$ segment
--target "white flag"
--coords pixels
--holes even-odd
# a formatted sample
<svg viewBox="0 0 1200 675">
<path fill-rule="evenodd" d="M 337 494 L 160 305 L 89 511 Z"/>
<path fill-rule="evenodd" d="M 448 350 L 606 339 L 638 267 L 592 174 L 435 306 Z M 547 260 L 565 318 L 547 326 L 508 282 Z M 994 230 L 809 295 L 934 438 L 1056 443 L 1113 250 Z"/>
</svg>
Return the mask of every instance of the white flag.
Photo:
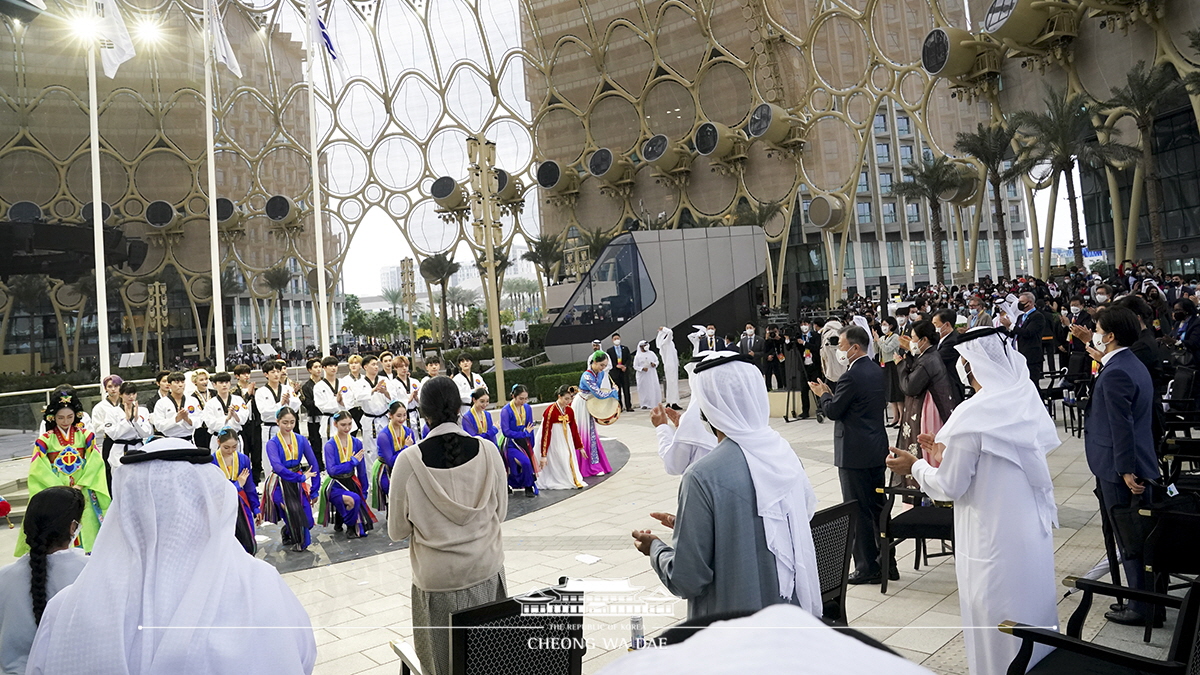
<svg viewBox="0 0 1200 675">
<path fill-rule="evenodd" d="M 224 64 L 235 77 L 242 78 L 242 73 L 238 61 L 232 49 L 224 28 L 222 19 L 216 5 L 217 0 L 207 0 L 209 15 L 209 28 L 211 32 L 211 37 L 214 56 L 216 61 Z"/>
<path fill-rule="evenodd" d="M 316 41 L 318 54 L 323 53 L 328 63 L 332 66 L 331 75 L 333 76 L 335 89 L 339 88 L 346 81 L 345 63 L 340 51 L 336 47 L 332 37 L 316 6 L 315 0 L 307 0 L 307 12 L 310 22 L 310 38 Z"/>
<path fill-rule="evenodd" d="M 134 47 L 126 26 L 120 13 L 117 0 L 95 0 L 95 8 L 101 58 L 104 72 L 107 77 L 114 78 L 120 65 L 135 55 Z"/>
</svg>

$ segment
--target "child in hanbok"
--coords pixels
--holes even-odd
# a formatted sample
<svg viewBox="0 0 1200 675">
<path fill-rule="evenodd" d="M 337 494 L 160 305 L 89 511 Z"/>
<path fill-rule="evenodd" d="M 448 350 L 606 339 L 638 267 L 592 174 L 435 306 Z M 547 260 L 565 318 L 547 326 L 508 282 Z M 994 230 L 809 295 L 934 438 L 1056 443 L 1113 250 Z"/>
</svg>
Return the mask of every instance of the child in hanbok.
<svg viewBox="0 0 1200 675">
<path fill-rule="evenodd" d="M 504 444 L 501 453 L 505 459 L 509 487 L 513 489 L 523 489 L 527 497 L 534 497 L 537 492 L 536 484 L 537 464 L 533 448 L 535 419 L 528 403 L 527 388 L 519 384 L 512 387 L 510 403 L 502 409 L 500 415 Z"/>
<path fill-rule="evenodd" d="M 74 544 L 90 552 L 111 500 L 107 484 L 104 459 L 94 443 L 94 436 L 79 423 L 83 410 L 78 398 L 72 389 L 60 389 L 52 392 L 50 403 L 46 406 L 43 416 L 47 430 L 35 440 L 28 477 L 28 493 L 30 497 L 49 487 L 58 485 L 79 488 L 84 495 L 85 507 Z M 18 537 L 14 557 L 20 557 L 29 551 L 25 536 Z"/>
<path fill-rule="evenodd" d="M 255 525 L 261 525 L 263 519 L 260 510 L 259 496 L 256 485 L 250 480 L 251 472 L 251 464 L 248 456 L 239 451 L 240 435 L 238 431 L 230 426 L 218 431 L 215 437 L 217 448 L 212 461 L 234 486 L 238 496 L 238 517 L 235 523 L 235 536 L 246 551 L 251 555 L 255 555 L 257 549 Z"/>
<path fill-rule="evenodd" d="M 461 427 L 470 435 L 486 439 L 496 444 L 498 430 L 487 407 L 490 403 L 490 397 L 485 389 L 480 388 L 472 392 L 472 405 L 461 418 Z"/>
<path fill-rule="evenodd" d="M 390 488 L 390 478 L 396 458 L 402 450 L 415 442 L 415 433 L 405 424 L 408 420 L 408 412 L 406 403 L 399 401 L 393 401 L 388 410 L 389 420 L 387 427 L 380 431 L 376 438 L 378 460 L 373 467 L 372 476 L 371 508 L 378 510 L 388 508 L 388 496 Z"/>
<path fill-rule="evenodd" d="M 365 448 L 360 440 L 350 435 L 354 424 L 351 414 L 346 409 L 333 414 L 333 422 L 337 430 L 336 436 L 325 443 L 324 453 L 326 471 L 328 478 L 320 493 L 319 517 L 322 525 L 328 525 L 332 520 L 335 532 L 340 532 L 344 523 L 348 540 L 366 536 L 373 527 L 377 519 L 369 507 L 367 495 L 369 487 Z"/>
<path fill-rule="evenodd" d="M 278 409 L 276 420 L 277 432 L 266 444 L 266 451 L 272 470 L 265 485 L 264 494 L 269 496 L 263 505 L 263 519 L 277 524 L 282 518 L 285 524 L 282 530 L 282 543 L 286 546 L 291 545 L 293 551 L 304 551 L 311 543 L 311 529 L 314 524 L 312 504 L 317 498 L 321 482 L 317 459 L 307 439 L 293 432 L 297 423 L 297 413 L 290 407 L 283 406 Z"/>
<path fill-rule="evenodd" d="M 587 400 L 593 397 L 600 398 L 617 398 L 620 394 L 619 390 L 613 386 L 607 371 L 608 357 L 603 351 L 595 351 L 589 362 L 589 368 L 581 375 L 579 389 L 572 404 L 582 443 L 579 455 L 580 470 L 583 477 L 603 475 L 612 472 L 598 434 L 598 427 L 587 408 Z"/>
<path fill-rule="evenodd" d="M 556 402 L 545 409 L 542 421 L 539 448 L 540 446 L 541 465 L 537 483 L 542 490 L 573 489 L 586 487 L 579 469 L 578 458 L 582 445 L 571 404 L 571 400 L 574 394 L 571 387 L 564 385 L 559 387 L 556 393 Z"/>
</svg>

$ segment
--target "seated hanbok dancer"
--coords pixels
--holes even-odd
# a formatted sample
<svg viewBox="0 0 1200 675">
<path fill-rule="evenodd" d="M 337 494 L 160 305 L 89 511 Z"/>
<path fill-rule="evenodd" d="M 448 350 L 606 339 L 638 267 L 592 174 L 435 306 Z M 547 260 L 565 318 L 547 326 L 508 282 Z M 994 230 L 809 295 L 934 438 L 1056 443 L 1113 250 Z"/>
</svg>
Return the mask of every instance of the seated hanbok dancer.
<svg viewBox="0 0 1200 675">
<path fill-rule="evenodd" d="M 125 382 L 120 385 L 121 404 L 119 412 L 107 416 L 104 430 L 106 441 L 111 443 L 113 451 L 109 453 L 109 469 L 114 470 L 120 466 L 120 457 L 126 453 L 140 448 L 146 439 L 153 434 L 149 411 L 138 404 L 138 386 L 132 382 Z"/>
<path fill-rule="evenodd" d="M 376 517 L 368 505 L 367 495 L 369 486 L 366 464 L 366 452 L 361 440 L 352 437 L 350 433 L 354 424 L 351 414 L 347 411 L 340 411 L 333 416 L 337 434 L 325 444 L 324 450 L 326 471 L 328 478 L 320 493 L 319 516 L 321 525 L 328 525 L 332 520 L 335 531 L 341 532 L 342 524 L 346 525 L 347 539 L 354 539 L 365 536 L 373 527 Z"/>
<path fill-rule="evenodd" d="M 405 402 L 397 400 L 392 402 L 388 409 L 389 425 L 379 433 L 376 439 L 378 460 L 372 468 L 372 478 L 371 508 L 378 510 L 388 508 L 388 496 L 390 488 L 390 478 L 396 458 L 402 450 L 415 442 L 415 434 L 406 424 L 408 417 L 408 410 Z"/>
<path fill-rule="evenodd" d="M 316 457 L 307 439 L 294 432 L 297 421 L 297 414 L 291 407 L 283 406 L 278 409 L 276 421 L 277 433 L 267 442 L 266 451 L 272 471 L 265 484 L 264 493 L 268 497 L 263 505 L 263 519 L 277 524 L 282 518 L 285 524 L 282 530 L 282 544 L 293 546 L 293 551 L 304 551 L 311 543 L 310 531 L 314 524 L 312 509 L 312 504 L 319 492 L 321 481 Z"/>
<path fill-rule="evenodd" d="M 510 403 L 500 411 L 501 428 L 504 438 L 504 443 L 501 452 L 505 459 L 509 487 L 513 489 L 524 489 L 526 497 L 536 496 L 536 460 L 533 450 L 535 418 L 529 405 L 527 389 L 522 385 L 513 385 Z"/>
<path fill-rule="evenodd" d="M 567 385 L 561 385 L 556 392 L 557 401 L 544 410 L 541 429 L 540 444 L 541 465 L 538 477 L 538 486 L 542 489 L 572 489 L 585 487 L 578 463 L 578 454 L 582 445 L 571 404 L 573 393 L 572 388 Z"/>
<path fill-rule="evenodd" d="M 492 417 L 486 409 L 490 402 L 490 397 L 485 389 L 480 388 L 471 393 L 472 405 L 462 417 L 461 426 L 469 435 L 487 439 L 496 445 L 498 429 L 494 422 Z"/>
<path fill-rule="evenodd" d="M 238 495 L 238 517 L 235 522 L 235 536 L 244 549 L 251 555 L 255 555 L 257 548 L 254 528 L 262 523 L 258 491 L 254 483 L 250 481 L 251 471 L 251 464 L 248 456 L 239 451 L 240 435 L 238 431 L 230 426 L 217 432 L 214 438 L 217 448 L 212 461 L 221 469 L 223 475 L 234 485 Z"/>
</svg>

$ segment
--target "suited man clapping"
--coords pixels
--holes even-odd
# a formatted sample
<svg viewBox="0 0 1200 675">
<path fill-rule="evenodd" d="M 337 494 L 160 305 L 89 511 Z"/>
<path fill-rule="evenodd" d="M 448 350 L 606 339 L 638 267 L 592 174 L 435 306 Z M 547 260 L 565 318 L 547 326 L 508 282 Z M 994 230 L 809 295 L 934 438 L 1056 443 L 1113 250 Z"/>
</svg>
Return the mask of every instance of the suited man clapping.
<svg viewBox="0 0 1200 675">
<path fill-rule="evenodd" d="M 1088 353 L 1102 365 L 1085 412 L 1084 430 L 1085 454 L 1089 467 L 1097 479 L 1102 513 L 1109 514 L 1113 508 L 1150 504 L 1151 496 L 1147 480 L 1157 481 L 1161 479 L 1152 430 L 1154 390 L 1152 380 L 1146 367 L 1129 348 L 1139 337 L 1140 323 L 1133 311 L 1124 307 L 1107 307 L 1096 314 L 1096 327 Z M 1126 609 L 1109 611 L 1104 615 L 1108 620 L 1125 625 L 1143 625 L 1151 606 L 1132 600 Z M 1129 586 L 1135 589 L 1145 589 L 1142 562 L 1137 559 L 1126 559 L 1124 564 Z"/>
<path fill-rule="evenodd" d="M 887 404 L 884 370 L 866 355 L 870 339 L 865 330 L 853 324 L 840 330 L 836 355 L 837 362 L 848 365 L 846 372 L 833 384 L 833 388 L 822 382 L 809 382 L 810 387 L 819 400 L 819 409 L 827 418 L 835 420 L 834 456 L 844 501 L 857 501 L 859 516 L 853 551 L 855 571 L 848 580 L 852 584 L 880 584 L 882 571 L 879 559 L 879 521 L 885 498 L 877 489 L 884 487 L 886 457 L 890 454 L 884 419 Z M 894 559 L 889 562 L 888 578 L 896 580 L 899 576 Z"/>
<path fill-rule="evenodd" d="M 609 348 L 607 352 L 611 366 L 610 375 L 614 383 L 618 388 L 624 400 L 624 408 L 626 412 L 632 412 L 631 395 L 629 385 L 629 374 L 633 364 L 634 355 L 628 347 L 621 344 L 620 334 L 614 333 L 612 337 L 613 346 Z"/>
</svg>

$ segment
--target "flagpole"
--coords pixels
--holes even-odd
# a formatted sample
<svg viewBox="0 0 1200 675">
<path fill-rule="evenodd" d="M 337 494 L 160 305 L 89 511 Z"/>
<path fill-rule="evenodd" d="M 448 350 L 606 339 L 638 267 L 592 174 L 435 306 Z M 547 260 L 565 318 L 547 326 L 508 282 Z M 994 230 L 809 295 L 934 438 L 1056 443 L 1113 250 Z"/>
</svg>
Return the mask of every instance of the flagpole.
<svg viewBox="0 0 1200 675">
<path fill-rule="evenodd" d="M 101 197 L 101 188 L 96 60 L 99 35 L 88 35 L 88 64 L 90 147 L 91 163 L 94 253 L 95 261 L 99 369 L 101 381 L 111 373 L 104 237 L 103 228 L 103 203 Z M 95 3 L 91 3 L 93 22 L 97 20 Z"/>
<path fill-rule="evenodd" d="M 326 276 L 321 194 L 319 178 L 318 126 L 317 121 L 317 102 L 315 90 L 317 47 L 317 8 L 315 0 L 308 0 L 310 34 L 308 54 L 308 98 L 313 220 L 315 231 L 315 258 L 317 282 L 317 324 L 320 334 L 318 345 L 322 356 L 331 355 L 330 335 L 332 331 L 329 324 L 327 276 Z"/>
<path fill-rule="evenodd" d="M 210 5 L 216 0 L 206 0 L 203 26 L 204 40 L 206 136 L 208 197 L 208 222 L 209 228 L 214 350 L 215 367 L 217 372 L 225 371 L 226 361 L 224 338 L 223 300 L 221 286 L 219 238 L 216 204 L 215 138 L 214 123 L 215 108 L 213 101 L 213 55 L 212 32 L 210 24 L 215 8 Z"/>
</svg>

